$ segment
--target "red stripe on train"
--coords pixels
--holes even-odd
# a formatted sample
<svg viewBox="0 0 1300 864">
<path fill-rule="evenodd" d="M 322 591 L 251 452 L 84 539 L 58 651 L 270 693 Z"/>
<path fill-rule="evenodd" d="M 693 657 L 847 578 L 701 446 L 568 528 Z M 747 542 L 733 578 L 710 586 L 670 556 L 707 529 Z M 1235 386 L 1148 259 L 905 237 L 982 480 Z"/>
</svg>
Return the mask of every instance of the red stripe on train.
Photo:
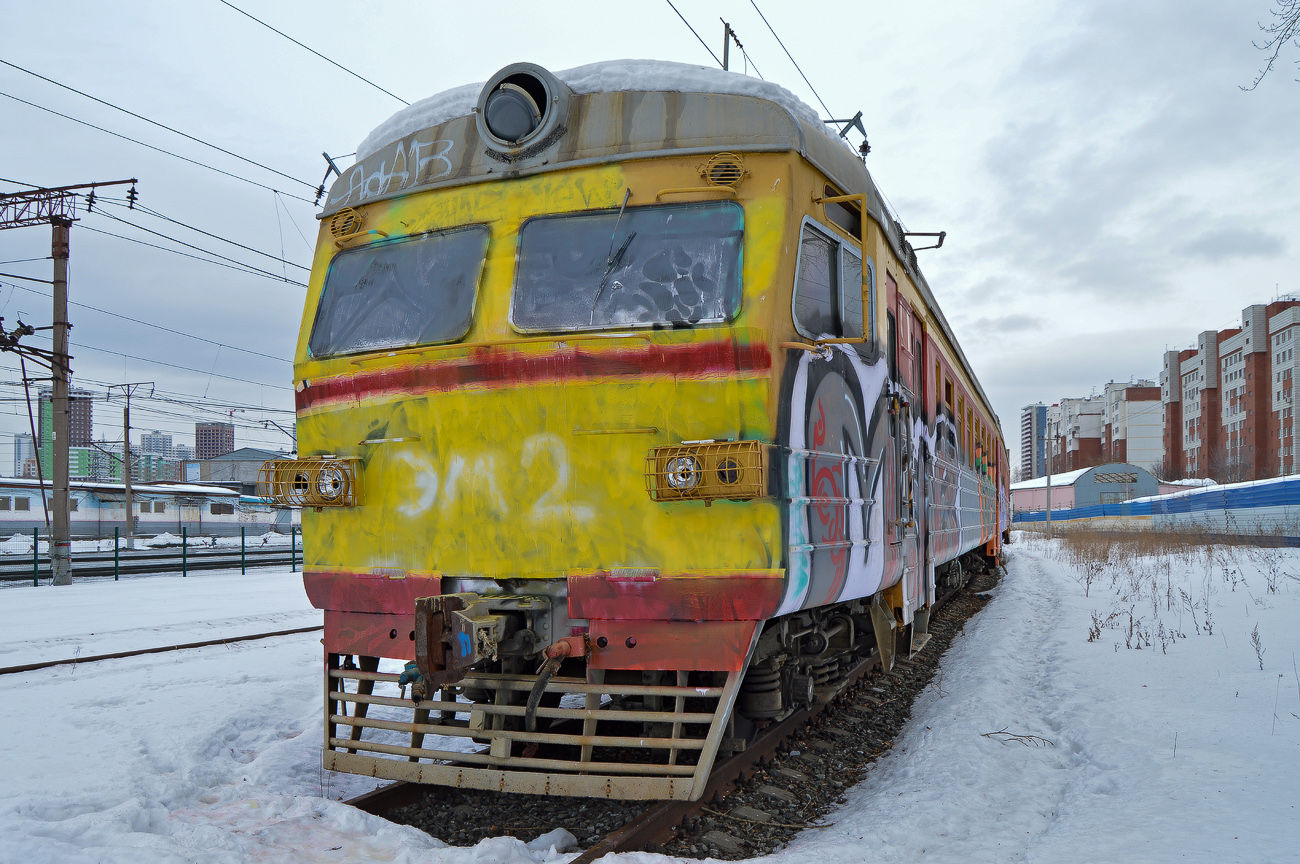
<svg viewBox="0 0 1300 864">
<path fill-rule="evenodd" d="M 296 393 L 297 410 L 367 397 L 447 391 L 468 388 L 488 389 L 514 385 L 581 378 L 609 378 L 654 376 L 713 377 L 741 373 L 765 373 L 771 369 L 771 354 L 766 344 L 718 341 L 680 345 L 654 345 L 637 349 L 621 349 L 595 352 L 576 347 L 540 355 L 508 353 L 500 346 L 474 347 L 470 356 L 454 360 L 358 373 L 311 383 Z"/>
</svg>

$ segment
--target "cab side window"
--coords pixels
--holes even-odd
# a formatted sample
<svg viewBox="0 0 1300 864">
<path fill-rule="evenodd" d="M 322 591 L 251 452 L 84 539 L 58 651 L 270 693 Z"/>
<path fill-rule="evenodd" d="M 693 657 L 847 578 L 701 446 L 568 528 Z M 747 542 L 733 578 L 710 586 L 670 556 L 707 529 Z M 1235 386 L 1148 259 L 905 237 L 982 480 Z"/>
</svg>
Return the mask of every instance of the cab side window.
<svg viewBox="0 0 1300 864">
<path fill-rule="evenodd" d="M 806 222 L 801 235 L 793 304 L 793 315 L 797 331 L 809 339 L 834 338 L 861 338 L 874 331 L 869 320 L 874 310 L 874 268 L 869 258 L 865 260 L 869 296 L 863 297 L 863 257 L 826 232 Z"/>
</svg>

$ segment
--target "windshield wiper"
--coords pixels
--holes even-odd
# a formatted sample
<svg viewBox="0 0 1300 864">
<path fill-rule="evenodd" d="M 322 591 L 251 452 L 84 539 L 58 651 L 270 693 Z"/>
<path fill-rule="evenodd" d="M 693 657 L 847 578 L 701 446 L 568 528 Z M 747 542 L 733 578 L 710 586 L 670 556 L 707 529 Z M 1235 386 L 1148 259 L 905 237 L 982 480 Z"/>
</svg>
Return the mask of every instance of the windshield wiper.
<svg viewBox="0 0 1300 864">
<path fill-rule="evenodd" d="M 611 274 L 620 264 L 626 252 L 638 232 L 633 231 L 627 237 L 618 250 L 609 257 L 606 268 L 599 283 L 598 290 L 593 301 L 588 325 L 594 323 L 594 311 Z"/>
<path fill-rule="evenodd" d="M 632 193 L 630 187 L 625 189 L 625 195 L 621 205 L 615 225 L 612 231 L 606 268 L 601 278 L 598 289 L 593 301 L 589 318 L 589 326 L 594 323 L 594 311 L 609 277 L 622 258 L 636 233 L 632 232 L 615 253 L 614 244 L 622 217 Z"/>
</svg>

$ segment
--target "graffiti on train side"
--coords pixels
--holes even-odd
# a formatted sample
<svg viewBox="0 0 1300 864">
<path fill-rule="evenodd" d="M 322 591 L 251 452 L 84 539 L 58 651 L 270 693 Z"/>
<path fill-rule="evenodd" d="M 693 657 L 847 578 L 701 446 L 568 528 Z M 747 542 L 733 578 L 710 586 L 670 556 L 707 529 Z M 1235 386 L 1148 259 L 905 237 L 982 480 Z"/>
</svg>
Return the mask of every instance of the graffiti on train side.
<svg viewBox="0 0 1300 864">
<path fill-rule="evenodd" d="M 450 510 L 463 502 L 471 510 L 503 518 L 520 515 L 535 524 L 547 524 L 560 519 L 591 520 L 595 509 L 586 503 L 570 500 L 572 494 L 569 451 L 563 440 L 553 433 L 539 433 L 525 439 L 518 456 L 509 458 L 493 453 L 473 455 L 453 454 L 439 466 L 427 454 L 408 451 L 394 456 L 406 468 L 398 474 L 408 479 L 411 488 L 408 495 L 396 497 L 406 502 L 397 508 L 406 517 L 418 518 L 433 510 Z M 530 483 L 523 497 L 513 502 L 503 491 L 502 483 L 521 476 L 543 478 L 540 483 Z"/>
</svg>

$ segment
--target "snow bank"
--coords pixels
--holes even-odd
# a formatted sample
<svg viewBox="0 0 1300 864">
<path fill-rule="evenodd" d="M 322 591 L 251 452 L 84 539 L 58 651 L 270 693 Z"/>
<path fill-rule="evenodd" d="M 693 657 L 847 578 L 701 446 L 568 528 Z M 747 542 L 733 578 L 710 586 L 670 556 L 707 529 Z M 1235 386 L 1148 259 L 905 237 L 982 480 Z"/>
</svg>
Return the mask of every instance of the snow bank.
<svg viewBox="0 0 1300 864">
<path fill-rule="evenodd" d="M 595 63 L 553 73 L 577 94 L 632 90 L 698 93 L 707 92 L 752 96 L 775 102 L 815 128 L 825 129 L 816 112 L 792 93 L 776 84 L 741 74 L 711 67 L 657 60 L 618 60 Z M 410 134 L 472 113 L 485 81 L 451 89 L 419 101 L 399 111 L 378 126 L 358 145 L 355 158 L 358 162 L 384 147 Z"/>
</svg>

